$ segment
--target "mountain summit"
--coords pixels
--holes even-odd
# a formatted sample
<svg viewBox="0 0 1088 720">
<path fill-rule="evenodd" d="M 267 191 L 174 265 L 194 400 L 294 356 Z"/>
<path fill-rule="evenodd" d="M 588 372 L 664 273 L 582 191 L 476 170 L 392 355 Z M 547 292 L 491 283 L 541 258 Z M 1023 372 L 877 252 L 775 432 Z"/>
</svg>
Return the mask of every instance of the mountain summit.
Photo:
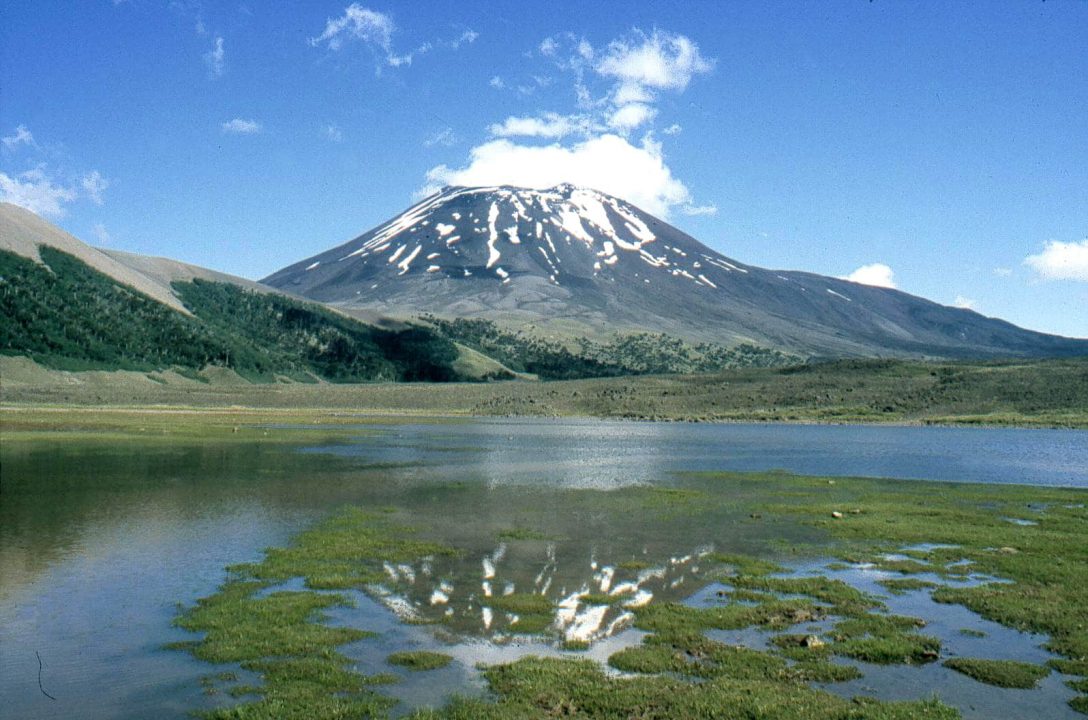
<svg viewBox="0 0 1088 720">
<path fill-rule="evenodd" d="M 802 272 L 765 270 L 727 257 L 627 202 L 598 191 L 565 184 L 544 190 L 509 187 L 447 187 L 358 238 L 272 274 L 261 282 L 351 311 L 374 311 L 398 317 L 429 313 L 445 317 L 471 317 L 557 329 L 566 334 L 600 335 L 617 332 L 650 331 L 723 344 L 750 343 L 807 355 L 840 356 L 880 355 L 966 357 L 1088 354 L 1088 342 L 1035 333 L 964 309 L 947 307 L 898 291 Z"/>
</svg>

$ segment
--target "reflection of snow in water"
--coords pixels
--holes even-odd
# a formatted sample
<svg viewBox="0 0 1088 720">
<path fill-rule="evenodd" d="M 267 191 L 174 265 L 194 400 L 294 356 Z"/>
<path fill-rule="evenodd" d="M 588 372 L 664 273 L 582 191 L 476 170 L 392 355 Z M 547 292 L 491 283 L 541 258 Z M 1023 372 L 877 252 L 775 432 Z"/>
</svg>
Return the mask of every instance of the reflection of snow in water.
<svg viewBox="0 0 1088 720">
<path fill-rule="evenodd" d="M 536 570 L 525 567 L 525 547 L 521 546 L 511 561 L 508 547 L 504 542 L 478 560 L 482 578 L 473 583 L 457 583 L 456 578 L 465 576 L 465 563 L 459 558 L 426 558 L 416 567 L 406 564 L 385 563 L 383 567 L 389 583 L 371 588 L 375 598 L 403 619 L 442 621 L 446 629 L 458 636 L 486 635 L 496 642 L 518 637 L 523 618 L 517 613 L 495 611 L 490 605 L 495 597 L 516 595 L 519 579 L 529 588 L 528 593 L 551 599 L 553 604 L 551 628 L 557 637 L 567 641 L 595 643 L 631 627 L 634 617 L 631 609 L 642 607 L 659 595 L 681 599 L 673 589 L 683 586 L 688 579 L 699 580 L 699 568 L 696 560 L 708 551 L 673 556 L 662 565 L 635 570 L 601 562 L 595 556 L 596 549 L 590 549 L 588 562 L 580 573 L 568 564 L 562 573 L 554 542 L 543 547 L 542 565 Z M 440 582 L 428 581 L 430 577 L 444 578 Z"/>
</svg>

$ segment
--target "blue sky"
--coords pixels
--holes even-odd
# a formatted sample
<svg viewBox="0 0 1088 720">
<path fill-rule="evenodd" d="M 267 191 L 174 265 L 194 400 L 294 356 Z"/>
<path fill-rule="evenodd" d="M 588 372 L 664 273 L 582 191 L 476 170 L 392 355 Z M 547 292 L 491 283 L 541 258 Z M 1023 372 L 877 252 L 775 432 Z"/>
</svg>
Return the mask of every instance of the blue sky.
<svg viewBox="0 0 1088 720">
<path fill-rule="evenodd" d="M 1034 329 L 1085 337 L 1088 328 L 1088 2 L 615 2 L 220 2 L 189 0 L 14 0 L 4 4 L 0 35 L 0 198 L 25 205 L 91 244 L 181 259 L 254 279 L 351 238 L 406 208 L 430 188 L 448 183 L 548 182 L 557 177 L 623 195 L 732 258 L 767 267 L 803 270 L 885 284 L 947 304 L 962 304 Z"/>
</svg>

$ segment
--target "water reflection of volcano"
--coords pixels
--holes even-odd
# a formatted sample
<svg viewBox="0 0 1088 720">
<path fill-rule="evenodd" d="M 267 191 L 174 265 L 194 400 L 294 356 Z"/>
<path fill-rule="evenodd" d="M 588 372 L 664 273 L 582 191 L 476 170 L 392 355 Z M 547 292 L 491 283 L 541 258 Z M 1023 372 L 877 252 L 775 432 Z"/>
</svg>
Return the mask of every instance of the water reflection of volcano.
<svg viewBox="0 0 1088 720">
<path fill-rule="evenodd" d="M 430 558 L 414 565 L 385 563 L 387 582 L 370 587 L 370 592 L 405 621 L 417 623 L 440 623 L 457 636 L 485 636 L 497 641 L 513 636 L 533 634 L 553 634 L 562 641 L 587 643 L 611 636 L 633 623 L 633 610 L 654 600 L 676 600 L 689 595 L 704 582 L 699 560 L 714 549 L 706 545 L 687 554 L 658 561 L 612 563 L 595 557 L 593 552 L 582 547 L 580 559 L 566 547 L 561 554 L 555 542 L 503 543 L 482 557 Z"/>
</svg>

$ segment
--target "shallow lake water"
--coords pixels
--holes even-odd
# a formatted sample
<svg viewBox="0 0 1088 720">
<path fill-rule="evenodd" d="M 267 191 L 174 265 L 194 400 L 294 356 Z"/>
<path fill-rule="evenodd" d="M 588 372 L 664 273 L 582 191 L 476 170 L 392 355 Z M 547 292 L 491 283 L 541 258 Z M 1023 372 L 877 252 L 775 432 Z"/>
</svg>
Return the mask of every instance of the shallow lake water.
<svg viewBox="0 0 1088 720">
<path fill-rule="evenodd" d="M 487 595 L 531 591 L 561 600 L 586 589 L 598 592 L 626 584 L 634 599 L 688 599 L 705 584 L 698 555 L 710 549 L 775 555 L 786 545 L 811 541 L 812 530 L 773 522 L 752 523 L 728 505 L 697 515 L 643 517 L 646 487 L 698 488 L 701 480 L 687 471 L 784 469 L 799 473 L 1088 487 L 1088 432 L 1040 430 L 483 420 L 471 422 L 360 427 L 357 438 L 331 445 L 228 444 L 204 446 L 57 442 L 5 444 L 0 451 L 0 690 L 5 716 L 35 718 L 185 717 L 192 710 L 229 702 L 223 695 L 207 695 L 199 680 L 220 670 L 162 645 L 190 637 L 170 625 L 179 607 L 214 591 L 229 564 L 259 559 L 263 547 L 285 544 L 293 534 L 345 504 L 400 508 L 427 534 L 464 549 L 462 557 L 427 566 L 390 566 L 385 588 L 357 598 L 357 608 L 336 610 L 331 621 L 353 624 L 381 634 L 344 648 L 363 672 L 396 672 L 404 681 L 382 690 L 404 700 L 403 707 L 440 704 L 449 693 L 482 690 L 475 663 L 508 661 L 525 654 L 564 654 L 551 644 L 518 637 L 516 617 L 486 610 Z M 1034 717 L 1077 717 L 1064 703 L 1071 693 L 1054 673 L 1034 691 L 992 689 L 937 665 L 865 669 L 864 679 L 827 687 L 832 692 L 893 698 L 938 695 L 971 717 L 992 717 L 995 709 L 1035 707 Z M 922 592 L 888 599 L 894 611 L 923 616 L 952 653 L 1044 661 L 1043 639 L 1000 628 L 957 606 L 937 606 Z M 558 622 L 567 638 L 595 640 L 587 655 L 600 660 L 642 636 L 625 626 L 623 608 L 561 608 Z M 456 661 L 435 673 L 407 674 L 384 664 L 389 651 L 439 647 Z M 501 538 L 543 512 L 554 519 L 545 536 Z M 853 568 L 846 579 L 863 590 L 879 591 L 873 572 Z M 444 618 L 442 630 L 399 622 L 409 615 Z M 621 562 L 643 560 L 645 569 L 624 571 Z M 987 632 L 982 639 L 959 634 L 965 628 Z"/>
</svg>

